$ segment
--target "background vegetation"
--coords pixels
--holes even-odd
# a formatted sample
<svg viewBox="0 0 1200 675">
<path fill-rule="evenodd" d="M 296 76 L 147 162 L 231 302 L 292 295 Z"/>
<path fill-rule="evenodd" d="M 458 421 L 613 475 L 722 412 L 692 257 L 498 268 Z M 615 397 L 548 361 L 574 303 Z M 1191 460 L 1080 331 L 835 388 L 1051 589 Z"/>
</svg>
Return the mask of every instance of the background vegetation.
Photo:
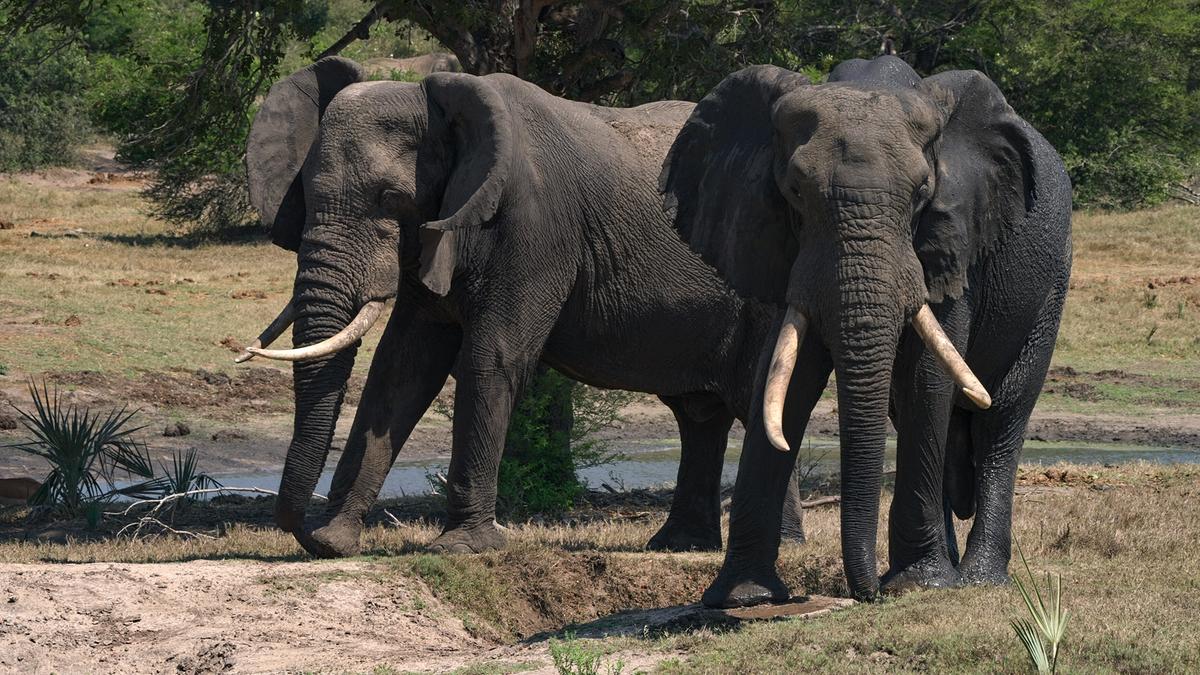
<svg viewBox="0 0 1200 675">
<path fill-rule="evenodd" d="M 151 213 L 192 232 L 211 233 L 255 228 L 244 185 L 244 142 L 257 100 L 276 79 L 331 52 L 362 60 L 451 50 L 469 73 L 511 72 L 569 98 L 613 105 L 634 105 L 659 99 L 698 99 L 730 72 L 748 64 L 768 62 L 803 71 L 818 81 L 840 60 L 894 51 L 924 75 L 952 68 L 977 68 L 996 80 L 1017 110 L 1045 134 L 1064 156 L 1074 182 L 1077 207 L 1125 209 L 1161 203 L 1172 197 L 1200 202 L 1193 185 L 1200 154 L 1200 0 L 896 0 L 630 0 L 608 3 L 580 0 L 379 0 L 46 0 L 0 0 L 0 171 L 69 164 L 78 144 L 96 134 L 115 142 L 120 160 L 154 171 L 146 192 Z M 514 419 L 501 476 L 502 501 L 555 511 L 579 490 L 568 467 L 599 460 L 570 427 L 590 403 L 568 400 L 575 388 L 549 371 L 537 377 Z M 594 397 L 611 421 L 622 395 L 598 393 Z M 1145 342 L 1162 339 L 1158 320 L 1143 312 L 1152 324 Z M 1186 314 L 1180 310 L 1162 321 L 1167 328 Z M 1069 329 L 1060 348 L 1070 349 L 1076 337 Z"/>
</svg>

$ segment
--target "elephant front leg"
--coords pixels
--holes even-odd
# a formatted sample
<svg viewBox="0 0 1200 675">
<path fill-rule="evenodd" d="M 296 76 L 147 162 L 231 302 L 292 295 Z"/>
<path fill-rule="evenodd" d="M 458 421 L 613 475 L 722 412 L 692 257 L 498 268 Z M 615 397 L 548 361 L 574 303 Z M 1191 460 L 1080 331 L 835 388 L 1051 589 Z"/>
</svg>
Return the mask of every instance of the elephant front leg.
<svg viewBox="0 0 1200 675">
<path fill-rule="evenodd" d="M 808 336 L 801 347 L 784 406 L 784 434 L 792 450 L 786 453 L 776 450 L 767 438 L 762 418 L 762 390 L 770 355 L 766 353 L 760 363 L 755 396 L 743 448 L 733 500 L 727 553 L 721 571 L 703 595 L 702 601 L 706 606 L 724 608 L 788 600 L 790 591 L 777 574 L 776 566 L 781 538 L 782 513 L 789 482 L 793 481 L 795 458 L 811 413 L 827 382 L 832 366 L 829 356 L 814 336 Z"/>
<path fill-rule="evenodd" d="M 1017 356 L 993 394 L 993 405 L 988 411 L 974 415 L 970 432 L 975 452 L 975 480 L 976 512 L 959 570 L 965 582 L 973 584 L 1005 584 L 1009 582 L 1008 565 L 1011 556 L 1012 514 L 1016 474 L 1028 421 L 1043 386 L 1052 355 L 1068 283 L 1065 274 L 1056 284 L 1041 309 Z"/>
<path fill-rule="evenodd" d="M 398 307 L 377 348 L 351 430 L 334 476 L 323 526 L 297 536 L 305 549 L 316 557 L 337 557 L 357 554 L 364 516 L 374 504 L 395 459 L 414 428 L 444 385 L 456 357 L 461 340 L 461 330 L 457 325 L 428 322 L 409 307 Z"/>
<path fill-rule="evenodd" d="M 720 510 L 720 486 L 724 455 L 734 417 L 719 400 L 712 405 L 703 405 L 706 401 L 691 397 L 664 397 L 660 398 L 672 410 L 679 426 L 681 443 L 681 454 L 676 487 L 667 521 L 646 545 L 649 550 L 675 551 L 702 550 L 721 550 Z M 708 418 L 700 420 L 690 408 L 707 408 Z"/>
<path fill-rule="evenodd" d="M 889 568 L 881 580 L 881 592 L 894 594 L 918 588 L 954 587 L 962 582 L 949 557 L 946 538 L 944 481 L 948 433 L 956 388 L 933 354 L 913 332 L 909 331 L 901 345 L 896 364 L 893 389 L 894 421 L 898 433 L 896 484 L 888 522 L 888 542 Z M 965 303 L 945 302 L 938 309 L 939 321 L 961 352 L 966 342 L 966 330 L 961 328 L 969 322 Z"/>
<path fill-rule="evenodd" d="M 498 471 L 510 418 L 516 398 L 533 373 L 537 357 L 529 354 L 517 357 L 499 350 L 476 348 L 465 354 L 458 370 L 453 430 L 453 448 L 447 483 L 448 519 L 443 531 L 428 547 L 432 553 L 468 553 L 503 548 L 507 539 L 495 522 Z"/>
</svg>

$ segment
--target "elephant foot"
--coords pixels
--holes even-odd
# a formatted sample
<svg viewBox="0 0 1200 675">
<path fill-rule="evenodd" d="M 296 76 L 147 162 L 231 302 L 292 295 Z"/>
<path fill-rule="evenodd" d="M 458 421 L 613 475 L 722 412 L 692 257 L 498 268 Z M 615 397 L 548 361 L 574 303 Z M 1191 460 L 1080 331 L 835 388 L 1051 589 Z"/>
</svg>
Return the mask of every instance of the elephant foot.
<svg viewBox="0 0 1200 675">
<path fill-rule="evenodd" d="M 328 524 L 310 532 L 306 531 L 296 534 L 297 539 L 308 553 L 314 557 L 321 558 L 337 558 L 358 555 L 360 551 L 360 543 L 361 521 L 356 521 L 352 524 L 335 520 Z"/>
<path fill-rule="evenodd" d="M 994 585 L 999 586 L 1011 583 L 1011 578 L 1008 572 L 1008 561 L 1000 556 L 986 557 L 971 556 L 968 552 L 959 567 L 959 572 L 964 584 L 971 585 Z"/>
<path fill-rule="evenodd" d="M 649 540 L 646 546 L 646 550 L 657 551 L 680 552 L 691 551 L 719 551 L 722 545 L 719 527 L 699 529 L 683 525 L 669 518 L 659 531 Z"/>
<path fill-rule="evenodd" d="M 484 524 L 472 527 L 455 527 L 446 530 L 427 546 L 427 552 L 438 554 L 451 553 L 476 553 L 504 548 L 507 543 L 507 537 L 494 521 L 489 521 Z"/>
<path fill-rule="evenodd" d="M 884 595 L 899 595 L 916 590 L 936 588 L 954 588 L 962 585 L 962 579 L 958 571 L 952 566 L 947 558 L 943 557 L 938 559 L 913 563 L 901 569 L 891 569 L 881 577 L 880 592 Z"/>
<path fill-rule="evenodd" d="M 702 602 L 705 606 L 715 608 L 729 608 L 749 606 L 758 604 L 786 602 L 792 595 L 773 567 L 752 569 L 736 568 L 727 562 L 718 575 L 702 595 Z"/>
</svg>

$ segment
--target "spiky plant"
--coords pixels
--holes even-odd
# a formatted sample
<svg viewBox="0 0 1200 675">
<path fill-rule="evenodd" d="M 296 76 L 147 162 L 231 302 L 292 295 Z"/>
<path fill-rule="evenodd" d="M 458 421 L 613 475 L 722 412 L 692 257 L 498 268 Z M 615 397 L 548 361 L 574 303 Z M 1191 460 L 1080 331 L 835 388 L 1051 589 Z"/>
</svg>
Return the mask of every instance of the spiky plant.
<svg viewBox="0 0 1200 675">
<path fill-rule="evenodd" d="M 172 461 L 170 467 L 160 463 L 162 475 L 160 479 L 162 492 L 164 496 L 175 494 L 182 494 L 195 490 L 215 488 L 221 488 L 222 484 L 207 474 L 199 471 L 197 453 L 196 448 L 191 448 L 185 452 L 174 451 L 172 455 Z M 186 497 L 171 504 L 189 503 L 192 501 L 192 497 Z"/>
<path fill-rule="evenodd" d="M 35 410 L 31 413 L 14 407 L 20 415 L 22 424 L 34 436 L 30 441 L 5 446 L 44 458 L 52 468 L 42 486 L 29 500 L 31 505 L 46 507 L 71 517 L 85 512 L 87 507 L 119 495 L 137 498 L 153 496 L 158 488 L 153 478 L 153 467 L 145 447 L 131 436 L 143 427 L 130 425 L 136 412 L 124 408 L 103 414 L 63 402 L 57 389 L 51 391 L 43 380 L 40 390 L 32 380 L 28 384 Z M 117 482 L 120 474 L 129 480 L 146 479 L 118 489 Z"/>
<path fill-rule="evenodd" d="M 1017 588 L 1033 621 L 1026 619 L 1013 620 L 1011 624 L 1038 673 L 1056 673 L 1059 647 L 1064 637 L 1067 623 L 1067 611 L 1062 605 L 1062 584 L 1060 575 L 1045 574 L 1045 597 L 1040 589 L 1021 547 L 1018 542 L 1016 546 L 1029 581 L 1024 581 L 1018 573 L 1012 576 L 1013 583 Z"/>
</svg>

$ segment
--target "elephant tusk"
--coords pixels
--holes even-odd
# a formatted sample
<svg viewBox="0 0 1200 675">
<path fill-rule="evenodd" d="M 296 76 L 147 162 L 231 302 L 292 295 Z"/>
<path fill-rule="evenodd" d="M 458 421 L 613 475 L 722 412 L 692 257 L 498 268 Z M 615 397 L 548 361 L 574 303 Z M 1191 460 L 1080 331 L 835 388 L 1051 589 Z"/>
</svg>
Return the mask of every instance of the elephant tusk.
<svg viewBox="0 0 1200 675">
<path fill-rule="evenodd" d="M 296 315 L 293 299 L 289 301 L 278 315 L 259 336 L 250 347 L 242 351 L 235 359 L 235 363 L 241 364 L 251 359 L 256 355 L 250 350 L 259 349 L 268 346 L 273 342 L 294 322 Z"/>
<path fill-rule="evenodd" d="M 284 350 L 271 350 L 252 347 L 247 349 L 249 353 L 271 359 L 289 361 L 300 361 L 316 359 L 334 354 L 357 342 L 372 326 L 382 313 L 386 302 L 379 300 L 369 302 L 361 308 L 355 318 L 344 328 L 332 337 L 318 343 L 299 348 Z"/>
<path fill-rule="evenodd" d="M 806 317 L 790 305 L 780 327 L 769 370 L 763 396 L 763 413 L 765 430 L 768 439 L 775 448 L 787 453 L 790 449 L 783 432 L 783 411 L 789 384 L 796 362 L 799 348 L 803 341 L 807 325 Z"/>
<path fill-rule="evenodd" d="M 990 395 L 971 370 L 942 328 L 929 306 L 925 303 L 912 320 L 912 325 L 925 344 L 934 354 L 943 367 L 961 389 L 965 396 L 982 409 L 988 409 L 992 402 Z"/>
</svg>

